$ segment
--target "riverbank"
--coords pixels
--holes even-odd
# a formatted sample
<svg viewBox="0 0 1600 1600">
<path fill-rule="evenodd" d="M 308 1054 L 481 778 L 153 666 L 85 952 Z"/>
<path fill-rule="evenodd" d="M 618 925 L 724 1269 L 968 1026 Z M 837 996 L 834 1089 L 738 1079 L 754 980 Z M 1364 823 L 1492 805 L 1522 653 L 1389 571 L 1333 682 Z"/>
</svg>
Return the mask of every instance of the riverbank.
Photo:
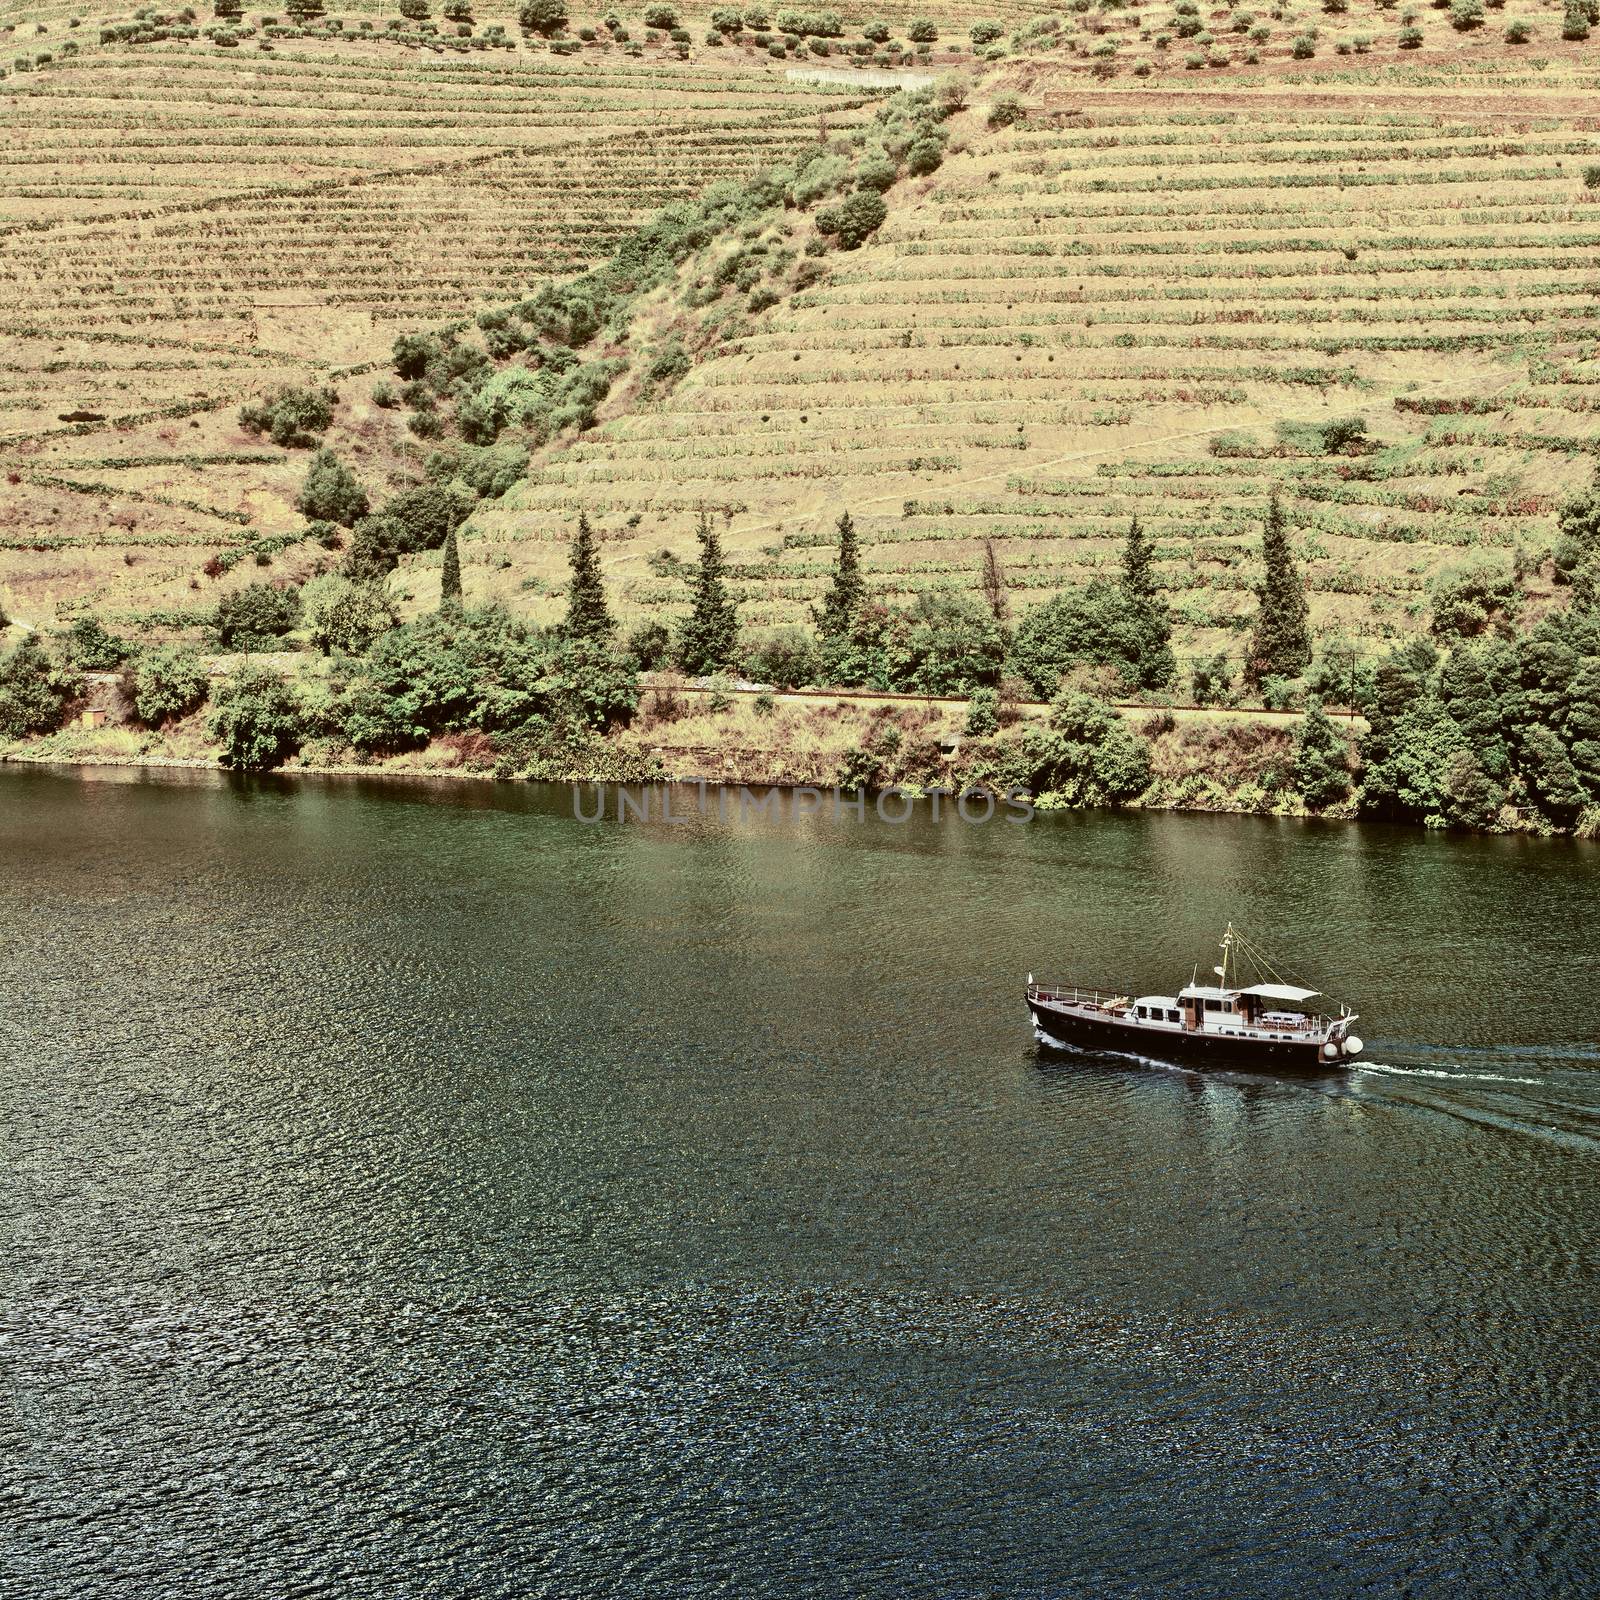
<svg viewBox="0 0 1600 1600">
<path fill-rule="evenodd" d="M 446 734 L 415 750 L 362 761 L 345 747 L 314 739 L 278 769 L 281 773 L 452 779 L 537 778 L 560 781 L 697 782 L 766 788 L 901 788 L 912 792 L 982 783 L 1001 742 L 967 734 L 967 701 L 898 695 L 736 692 L 668 684 L 648 687 L 632 725 L 584 747 L 529 756 L 481 734 Z M 1151 782 L 1128 802 L 1143 809 L 1296 816 L 1310 811 L 1291 785 L 1297 715 L 1249 710 L 1129 707 L 1121 718 L 1149 749 Z M 68 728 L 0 747 L 0 762 L 223 771 L 219 745 L 207 735 L 203 712 L 161 730 L 143 730 L 128 724 Z M 1026 703 L 1008 712 L 1006 736 L 1046 727 L 1049 707 Z M 1355 815 L 1353 801 L 1321 813 L 1335 818 Z M 1352 742 L 1365 724 L 1340 722 Z"/>
<path fill-rule="evenodd" d="M 992 736 L 968 734 L 969 702 L 964 699 L 808 689 L 782 693 L 667 680 L 646 682 L 637 714 L 628 727 L 573 744 L 531 745 L 474 732 L 447 733 L 416 749 L 365 759 L 346 745 L 314 737 L 276 770 L 288 775 L 628 783 L 704 783 L 753 788 L 896 789 L 912 794 L 981 787 L 1010 791 L 1005 759 L 1021 737 L 1048 729 L 1050 706 L 1040 702 L 1013 703 Z M 1354 783 L 1346 798 L 1318 808 L 1295 788 L 1297 741 L 1303 714 L 1256 707 L 1128 706 L 1113 708 L 1148 753 L 1148 780 L 1119 798 L 1130 809 L 1352 820 L 1362 815 L 1359 742 L 1369 729 L 1365 718 L 1341 713 L 1331 720 Z M 89 727 L 75 723 L 51 734 L 0 745 L 0 763 L 226 771 L 203 711 L 159 730 L 144 730 L 125 720 Z M 1565 831 L 1535 814 L 1507 805 L 1487 832 L 1596 837 L 1600 820 L 1587 813 Z M 1048 809 L 1081 803 L 1079 798 L 1033 785 L 1033 797 Z M 101 696 L 99 706 L 115 715 L 111 697 Z"/>
</svg>

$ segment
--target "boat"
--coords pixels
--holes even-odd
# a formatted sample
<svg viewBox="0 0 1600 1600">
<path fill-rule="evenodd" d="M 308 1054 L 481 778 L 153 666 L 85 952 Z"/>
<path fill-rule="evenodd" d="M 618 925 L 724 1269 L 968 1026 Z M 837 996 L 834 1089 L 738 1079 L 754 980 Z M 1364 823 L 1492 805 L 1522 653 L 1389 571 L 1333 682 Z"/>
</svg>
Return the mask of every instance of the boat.
<svg viewBox="0 0 1600 1600">
<path fill-rule="evenodd" d="M 1342 1004 L 1336 1016 L 1315 1010 L 1310 1003 L 1323 998 L 1317 990 L 1283 981 L 1268 959 L 1230 923 L 1221 941 L 1222 962 L 1211 970 L 1217 982 L 1198 983 L 1198 965 L 1188 983 L 1173 994 L 1134 994 L 1129 990 L 1027 979 L 1026 997 L 1038 1042 L 1047 1049 L 1097 1049 L 1217 1065 L 1330 1068 L 1349 1063 L 1363 1051 L 1362 1040 L 1351 1031 L 1358 1015 Z"/>
</svg>

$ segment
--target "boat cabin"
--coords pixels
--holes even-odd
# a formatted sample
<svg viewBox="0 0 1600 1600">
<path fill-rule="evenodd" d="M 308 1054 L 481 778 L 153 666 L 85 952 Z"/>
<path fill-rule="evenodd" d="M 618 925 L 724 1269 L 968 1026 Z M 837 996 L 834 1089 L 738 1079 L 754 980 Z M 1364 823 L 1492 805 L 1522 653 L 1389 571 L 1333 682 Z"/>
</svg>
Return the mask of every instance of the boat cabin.
<svg viewBox="0 0 1600 1600">
<path fill-rule="evenodd" d="M 1149 1024 L 1177 1026 L 1187 1031 L 1208 1030 L 1266 1029 L 1275 1034 L 1306 1029 L 1312 1019 L 1302 1009 L 1318 992 L 1289 985 L 1266 983 L 1238 989 L 1196 984 L 1187 985 L 1175 996 L 1145 995 L 1132 1002 L 1133 1019 Z"/>
</svg>

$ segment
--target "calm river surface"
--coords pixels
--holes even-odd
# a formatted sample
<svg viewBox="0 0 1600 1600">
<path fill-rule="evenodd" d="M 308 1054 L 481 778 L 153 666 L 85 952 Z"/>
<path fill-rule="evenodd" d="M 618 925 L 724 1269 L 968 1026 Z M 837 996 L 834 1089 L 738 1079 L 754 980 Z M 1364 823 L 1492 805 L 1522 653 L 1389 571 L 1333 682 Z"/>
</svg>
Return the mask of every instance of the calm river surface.
<svg viewBox="0 0 1600 1600">
<path fill-rule="evenodd" d="M 466 1596 L 1573 1596 L 1596 1592 L 1597 1237 L 1600 1233 L 1600 849 L 1240 818 L 1092 814 L 988 825 L 822 821 L 575 822 L 565 788 L 0 772 L 0 1261 L 0 1594 L 43 1597 Z M 1227 917 L 1361 1011 L 1368 1067 L 1300 1082 L 1036 1055 L 1019 986 L 1028 969 L 1166 986 L 1208 961 Z"/>
</svg>

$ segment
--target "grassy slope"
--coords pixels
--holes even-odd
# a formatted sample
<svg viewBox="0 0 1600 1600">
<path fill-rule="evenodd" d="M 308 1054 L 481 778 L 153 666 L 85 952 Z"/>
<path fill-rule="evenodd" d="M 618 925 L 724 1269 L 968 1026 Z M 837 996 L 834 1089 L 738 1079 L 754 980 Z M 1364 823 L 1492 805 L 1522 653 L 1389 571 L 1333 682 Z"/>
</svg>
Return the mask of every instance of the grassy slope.
<svg viewBox="0 0 1600 1600">
<path fill-rule="evenodd" d="M 1393 66 L 1381 96 L 1364 83 L 1322 83 L 1314 94 L 1264 81 L 1216 101 L 1221 75 L 1094 88 L 1037 64 L 1021 74 L 1041 111 L 1027 131 L 967 131 L 968 149 L 929 181 L 896 189 L 889 224 L 859 253 L 833 258 L 830 280 L 765 314 L 759 329 L 697 370 L 664 405 L 636 411 L 543 462 L 512 505 L 479 519 L 486 542 L 526 580 L 559 581 L 559 530 L 582 504 L 617 531 L 607 550 L 625 605 L 644 611 L 677 596 L 645 563 L 659 546 L 685 555 L 698 503 L 727 508 L 752 622 L 795 619 L 826 580 L 832 520 L 847 505 L 858 515 L 878 586 L 902 595 L 933 583 L 974 583 L 984 539 L 993 537 L 1020 601 L 1108 566 L 1132 511 L 1154 532 L 1186 648 L 1227 648 L 1251 611 L 1257 524 L 1269 488 L 1296 501 L 1316 626 L 1378 644 L 1425 623 L 1427 582 L 1479 550 L 1504 564 L 1514 546 L 1545 547 L 1559 496 L 1587 479 L 1596 379 L 1592 267 L 1600 210 L 1580 171 L 1599 151 L 1600 79 L 1572 56 L 1504 92 L 1494 80 L 1462 73 L 1444 90 L 1405 64 Z M 1235 429 L 1270 447 L 1279 420 L 1318 422 L 1359 412 L 1381 450 L 1358 461 L 1283 453 L 1215 458 L 1211 441 Z"/>
<path fill-rule="evenodd" d="M 781 68 L 738 51 L 681 63 L 653 47 L 636 59 L 615 49 L 565 59 L 527 48 L 454 57 L 359 41 L 284 40 L 271 56 L 219 51 L 205 42 L 98 47 L 93 26 L 74 31 L 83 53 L 0 84 L 8 137 L 0 164 L 0 463 L 5 472 L 0 595 L 16 613 L 46 621 L 86 606 L 126 620 L 166 619 L 212 602 L 192 587 L 209 554 L 299 524 L 290 506 L 304 463 L 239 432 L 237 404 L 285 382 L 332 383 L 346 399 L 336 441 L 370 463 L 380 486 L 404 458 L 379 437 L 361 384 L 342 379 L 382 360 L 397 332 L 470 313 L 605 256 L 622 234 L 667 202 L 780 158 L 814 136 L 817 115 L 848 118 L 861 90 L 787 81 Z M 103 412 L 105 424 L 70 426 L 63 412 Z"/>
<path fill-rule="evenodd" d="M 1227 646 L 1248 609 L 1255 517 L 1269 485 L 1298 497 L 1317 624 L 1378 640 L 1420 625 L 1428 580 L 1472 548 L 1544 544 L 1555 498 L 1586 470 L 1571 449 L 1591 435 L 1594 194 L 1582 185 L 1600 87 L 1587 47 L 1552 45 L 1557 13 L 1537 6 L 1538 60 L 1499 44 L 1500 25 L 1464 37 L 1424 11 L 1425 51 L 1395 52 L 1398 14 L 1353 0 L 1348 14 L 1323 16 L 1317 60 L 1289 61 L 1288 37 L 1313 11 L 1289 5 L 1252 67 L 1224 9 L 1206 19 L 1233 65 L 1187 72 L 1166 5 L 1073 16 L 1061 47 L 998 67 L 1033 107 L 1029 128 L 989 134 L 975 110 L 936 177 L 900 185 L 878 241 L 831 261 L 826 281 L 762 314 L 746 338 L 697 368 L 666 402 L 628 408 L 595 434 L 548 449 L 513 500 L 476 518 L 466 545 L 468 592 L 544 616 L 558 608 L 566 529 L 582 504 L 606 526 L 608 571 L 626 616 L 677 606 L 682 588 L 647 565 L 662 547 L 686 555 L 699 503 L 726 508 L 751 623 L 795 619 L 824 580 L 830 522 L 848 504 L 863 522 L 876 581 L 892 592 L 973 579 L 983 539 L 994 538 L 1019 601 L 1107 565 L 1133 508 L 1155 531 L 1186 648 Z M 14 611 L 46 619 L 85 606 L 128 619 L 203 614 L 216 592 L 197 572 L 212 550 L 285 528 L 304 458 L 262 448 L 233 425 L 236 402 L 292 375 L 337 382 L 343 402 L 332 442 L 377 486 L 403 478 L 413 457 L 351 369 L 379 357 L 396 330 L 473 308 L 604 248 L 648 206 L 813 138 L 816 110 L 846 103 L 747 52 L 698 50 L 691 61 L 509 54 L 441 58 L 386 46 L 294 42 L 264 61 L 180 45 L 103 51 L 31 76 L 3 214 L 49 225 L 0 238 L 9 355 L 0 384 L 0 455 L 9 474 L 0 584 Z M 1216 433 L 1361 412 L 1385 450 L 1363 464 L 1209 455 Z M 74 436 L 53 419 L 67 405 L 121 412 L 197 404 L 196 413 Z M 1114 37 L 1123 63 L 1152 63 L 1149 78 L 1098 76 L 1090 52 Z M 434 579 L 425 557 L 399 586 L 426 605 Z M 1479 414 L 1427 416 L 1417 402 L 1490 406 Z M 1336 56 L 1336 35 L 1376 39 L 1367 55 Z M 128 185 L 154 217 L 93 220 L 127 208 Z M 51 158 L 69 125 L 86 162 Z M 312 558 L 293 551 L 268 569 L 294 577 Z"/>
</svg>

